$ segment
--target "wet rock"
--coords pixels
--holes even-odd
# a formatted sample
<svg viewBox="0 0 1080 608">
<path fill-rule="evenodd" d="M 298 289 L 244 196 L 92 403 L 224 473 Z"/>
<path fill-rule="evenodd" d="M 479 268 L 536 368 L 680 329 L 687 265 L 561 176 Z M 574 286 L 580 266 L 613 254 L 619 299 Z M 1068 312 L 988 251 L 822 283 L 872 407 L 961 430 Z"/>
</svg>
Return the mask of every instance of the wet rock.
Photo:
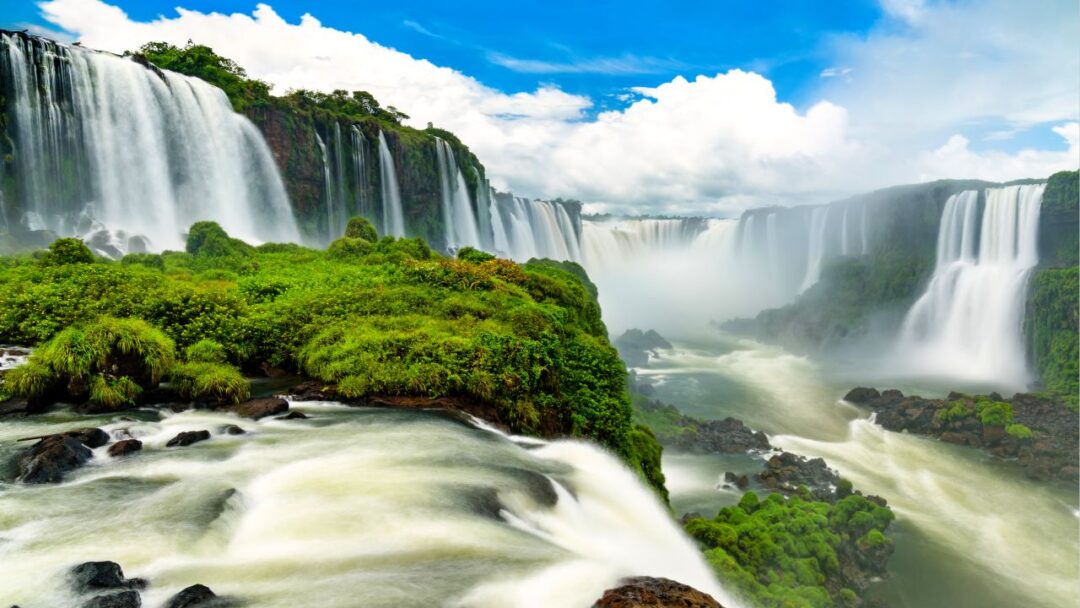
<svg viewBox="0 0 1080 608">
<path fill-rule="evenodd" d="M 20 456 L 17 466 L 18 471 L 17 479 L 25 483 L 59 483 L 67 473 L 83 465 L 92 455 L 91 450 L 78 440 L 70 436 L 61 434 L 44 437 Z"/>
<path fill-rule="evenodd" d="M 167 601 L 164 608 L 196 608 L 214 605 L 218 596 L 207 586 L 200 584 L 195 584 L 182 590 Z"/>
<path fill-rule="evenodd" d="M 789 452 L 783 452 L 773 456 L 766 462 L 765 470 L 756 476 L 764 487 L 789 495 L 797 493 L 800 486 L 806 486 L 815 499 L 834 503 L 837 499 L 836 489 L 841 485 L 841 479 L 838 473 L 828 467 L 825 461 L 820 458 L 809 459 Z"/>
<path fill-rule="evenodd" d="M 34 408 L 26 398 L 19 397 L 15 397 L 4 401 L 0 401 L 0 417 L 7 416 L 24 416 L 37 413 L 40 408 Z"/>
<path fill-rule="evenodd" d="M 126 439 L 117 442 L 109 447 L 108 454 L 113 457 L 119 457 L 136 452 L 142 449 L 142 441 L 135 439 Z"/>
<path fill-rule="evenodd" d="M 289 413 L 283 416 L 278 417 L 275 419 L 282 420 L 306 419 L 310 418 L 305 414 L 298 411 L 290 411 Z"/>
<path fill-rule="evenodd" d="M 724 478 L 725 484 L 728 484 L 739 489 L 746 489 L 750 483 L 747 475 L 741 475 L 731 472 L 726 472 Z"/>
<path fill-rule="evenodd" d="M 295 400 L 304 401 L 314 401 L 337 400 L 338 396 L 334 387 L 318 381 L 307 381 L 290 388 L 289 393 Z"/>
<path fill-rule="evenodd" d="M 709 595 L 688 586 L 666 578 L 642 577 L 632 577 L 620 581 L 620 586 L 609 590 L 594 604 L 592 608 L 722 608 L 721 604 Z"/>
<path fill-rule="evenodd" d="M 288 402 L 284 399 L 277 397 L 265 398 L 253 399 L 241 404 L 234 406 L 231 410 L 239 415 L 250 419 L 257 420 L 269 416 L 276 416 L 288 412 L 289 408 Z"/>
<path fill-rule="evenodd" d="M 139 593 L 132 590 L 106 594 L 93 597 L 82 604 L 82 608 L 141 608 L 141 599 Z"/>
<path fill-rule="evenodd" d="M 70 582 L 73 589 L 77 592 L 82 593 L 116 589 L 143 589 L 146 585 L 146 580 L 139 578 L 126 579 L 121 568 L 116 562 L 108 561 L 83 562 L 70 570 Z"/>
<path fill-rule="evenodd" d="M 850 391 L 845 395 L 844 400 L 850 403 L 861 404 L 880 398 L 880 393 L 876 389 L 865 387 L 856 387 Z"/>
<path fill-rule="evenodd" d="M 239 435 L 244 434 L 247 432 L 238 425 L 230 424 L 222 427 L 221 432 L 228 435 Z"/>
<path fill-rule="evenodd" d="M 95 448 L 103 446 L 109 442 L 110 438 L 109 434 L 101 429 L 97 428 L 88 427 L 62 433 L 62 435 L 71 437 L 79 441 L 90 448 Z"/>
<path fill-rule="evenodd" d="M 673 345 L 654 330 L 643 331 L 639 329 L 629 329 L 612 342 L 628 368 L 645 367 L 648 363 L 650 355 L 657 356 L 659 350 L 667 350 L 672 349 Z"/>
<path fill-rule="evenodd" d="M 190 445 L 202 441 L 210 439 L 210 435 L 209 431 L 203 430 L 197 431 L 189 431 L 181 432 L 166 443 L 166 447 L 181 447 Z"/>
</svg>

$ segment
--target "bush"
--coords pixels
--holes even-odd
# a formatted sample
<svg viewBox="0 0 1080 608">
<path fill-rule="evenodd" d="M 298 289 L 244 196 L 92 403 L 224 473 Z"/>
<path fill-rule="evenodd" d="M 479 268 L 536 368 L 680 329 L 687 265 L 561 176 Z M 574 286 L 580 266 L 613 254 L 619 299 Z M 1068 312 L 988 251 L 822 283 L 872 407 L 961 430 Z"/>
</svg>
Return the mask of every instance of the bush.
<svg viewBox="0 0 1080 608">
<path fill-rule="evenodd" d="M 129 265 L 136 264 L 162 271 L 165 271 L 165 264 L 162 255 L 143 253 L 131 253 L 122 257 L 120 261 L 122 265 Z"/>
<path fill-rule="evenodd" d="M 1007 434 L 1017 439 L 1026 440 L 1033 438 L 1034 432 L 1027 426 L 1017 423 L 1007 425 L 1005 428 Z"/>
<path fill-rule="evenodd" d="M 469 246 L 465 246 L 458 250 L 457 255 L 457 259 L 468 262 L 479 263 L 485 262 L 496 259 L 494 255 L 488 253 Z"/>
<path fill-rule="evenodd" d="M 188 362 L 213 363 L 227 363 L 228 358 L 227 353 L 224 347 L 215 341 L 207 339 L 202 339 L 185 349 L 185 360 Z"/>
<path fill-rule="evenodd" d="M 374 243 L 378 241 L 379 237 L 376 229 L 368 219 L 361 217 L 353 217 L 348 221 L 344 236 L 351 238 L 357 238 L 365 240 L 370 243 Z"/>
<path fill-rule="evenodd" d="M 126 375 L 115 379 L 109 379 L 101 375 L 95 375 L 90 384 L 90 402 L 113 409 L 128 405 L 134 405 L 142 392 L 142 388 Z"/>
<path fill-rule="evenodd" d="M 976 402 L 976 412 L 983 425 L 990 426 L 1004 427 L 1010 424 L 1013 420 L 1013 410 L 1010 404 L 1003 402 L 995 402 L 985 399 Z"/>
<path fill-rule="evenodd" d="M 216 257 L 239 256 L 245 256 L 251 253 L 253 248 L 244 242 L 230 237 L 216 222 L 202 221 L 194 224 L 190 227 L 186 242 L 186 251 L 191 254 Z"/>
<path fill-rule="evenodd" d="M 235 367 L 224 364 L 199 362 L 177 365 L 170 373 L 170 379 L 174 388 L 182 398 L 192 401 L 209 401 L 220 405 L 237 404 L 247 400 L 250 395 L 250 387 L 248 382 Z"/>
<path fill-rule="evenodd" d="M 46 394 L 56 383 L 57 379 L 55 375 L 49 368 L 33 360 L 28 362 L 7 372 L 3 379 L 5 388 L 12 396 L 20 396 L 30 399 L 36 399 Z"/>
<path fill-rule="evenodd" d="M 50 244 L 48 249 L 40 258 L 39 263 L 46 266 L 54 266 L 72 264 L 89 264 L 95 261 L 94 255 L 81 239 L 74 238 L 60 238 Z"/>
<path fill-rule="evenodd" d="M 360 257 L 365 256 L 375 250 L 370 242 L 362 238 L 346 236 L 335 240 L 329 246 L 327 251 L 328 255 L 338 258 Z"/>
</svg>

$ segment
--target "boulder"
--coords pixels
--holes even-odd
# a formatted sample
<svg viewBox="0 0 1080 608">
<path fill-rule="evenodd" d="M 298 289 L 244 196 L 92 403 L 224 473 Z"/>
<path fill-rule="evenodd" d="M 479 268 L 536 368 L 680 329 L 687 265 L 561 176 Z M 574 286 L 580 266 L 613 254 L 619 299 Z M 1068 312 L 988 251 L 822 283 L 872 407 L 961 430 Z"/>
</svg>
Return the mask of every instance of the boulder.
<svg viewBox="0 0 1080 608">
<path fill-rule="evenodd" d="M 210 439 L 210 433 L 206 430 L 200 430 L 198 431 L 189 431 L 181 432 L 166 443 L 166 447 L 181 447 L 190 445 L 202 441 Z"/>
<path fill-rule="evenodd" d="M 109 447 L 108 454 L 113 457 L 119 457 L 136 452 L 142 449 L 142 442 L 136 439 L 126 439 L 117 442 Z"/>
<path fill-rule="evenodd" d="M 141 599 L 138 592 L 131 590 L 95 596 L 82 604 L 82 608 L 141 608 Z"/>
<path fill-rule="evenodd" d="M 62 433 L 62 435 L 71 437 L 79 441 L 90 448 L 95 448 L 103 446 L 109 442 L 110 438 L 109 434 L 98 428 L 88 427 Z"/>
<path fill-rule="evenodd" d="M 274 416 L 285 414 L 290 409 L 287 400 L 277 397 L 263 398 L 253 399 L 235 406 L 231 410 L 241 416 L 255 420 L 270 416 Z"/>
<path fill-rule="evenodd" d="M 714 598 L 689 586 L 665 578 L 643 577 L 632 577 L 620 581 L 620 586 L 606 591 L 600 599 L 594 604 L 592 608 L 723 608 Z"/>
<path fill-rule="evenodd" d="M 17 467 L 18 471 L 17 479 L 25 483 L 59 483 L 66 473 L 83 465 L 92 455 L 91 450 L 78 440 L 70 436 L 62 434 L 44 437 L 20 456 Z"/>
<path fill-rule="evenodd" d="M 878 399 L 881 395 L 877 389 L 865 387 L 856 387 L 851 390 L 845 395 L 844 400 L 850 403 L 859 404 L 863 404 Z"/>
<path fill-rule="evenodd" d="M 167 601 L 164 608 L 195 608 L 213 605 L 218 596 L 207 586 L 201 584 L 197 584 L 188 587 L 182 590 Z"/>
<path fill-rule="evenodd" d="M 746 489 L 750 483 L 747 475 L 741 475 L 731 472 L 726 472 L 724 478 L 725 484 L 728 484 L 739 489 Z"/>
<path fill-rule="evenodd" d="M 231 424 L 225 426 L 221 428 L 221 433 L 229 435 L 239 435 L 244 434 L 247 432 L 238 425 Z"/>
<path fill-rule="evenodd" d="M 305 414 L 301 412 L 297 411 L 290 411 L 289 413 L 283 416 L 278 417 L 275 419 L 283 420 L 308 419 L 309 417 Z"/>
<path fill-rule="evenodd" d="M 84 562 L 71 569 L 69 577 L 72 588 L 76 591 L 82 593 L 116 589 L 140 589 L 146 587 L 146 580 L 138 578 L 128 579 L 124 576 L 122 569 L 116 562 L 108 561 Z"/>
</svg>

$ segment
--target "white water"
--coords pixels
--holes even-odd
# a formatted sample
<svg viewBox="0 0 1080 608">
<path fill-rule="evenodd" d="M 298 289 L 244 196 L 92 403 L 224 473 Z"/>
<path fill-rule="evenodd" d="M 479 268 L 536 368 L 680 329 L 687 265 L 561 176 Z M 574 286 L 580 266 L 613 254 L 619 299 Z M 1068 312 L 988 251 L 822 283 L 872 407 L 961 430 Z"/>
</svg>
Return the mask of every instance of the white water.
<svg viewBox="0 0 1080 608">
<path fill-rule="evenodd" d="M 66 591 L 65 570 L 81 561 L 106 559 L 120 562 L 126 574 L 150 579 L 143 605 L 159 605 L 181 588 L 198 582 L 257 606 L 365 606 L 369 608 L 450 605 L 469 607 L 588 606 L 620 578 L 633 575 L 669 576 L 711 593 L 730 607 L 739 606 L 722 592 L 696 548 L 638 479 L 613 457 L 583 442 L 526 440 L 527 451 L 510 439 L 439 416 L 413 412 L 351 408 L 330 403 L 293 403 L 312 417 L 308 421 L 244 420 L 226 414 L 197 411 L 168 416 L 160 422 L 96 419 L 92 422 L 118 437 L 132 435 L 144 441 L 144 450 L 132 456 L 113 459 L 100 447 L 91 462 L 58 486 L 3 485 L 0 495 L 0 563 L 6 564 L 0 590 L 4 603 L 69 607 L 80 603 Z M 9 457 L 15 438 L 85 425 L 87 421 L 37 419 L 10 422 L 0 427 L 0 442 Z M 163 447 L 178 431 L 211 429 L 213 439 L 184 448 Z M 248 430 L 246 436 L 221 435 L 215 430 L 233 422 Z"/>
<path fill-rule="evenodd" d="M 441 189 L 441 205 L 447 248 L 456 249 L 466 246 L 482 247 L 477 221 L 469 195 L 467 185 L 456 161 L 452 148 L 442 139 L 436 138 L 436 148 Z"/>
<path fill-rule="evenodd" d="M 230 234 L 251 242 L 298 240 L 299 235 L 282 183 L 269 150 L 257 129 L 244 117 L 234 112 L 224 92 L 200 80 L 148 69 L 128 59 L 38 40 L 31 44 L 19 36 L 4 35 L 0 37 L 0 72 L 7 83 L 0 83 L 14 104 L 15 163 L 20 187 L 19 200 L 5 200 L 4 216 L 20 215 L 17 219 L 22 224 L 37 222 L 58 234 L 88 237 L 106 229 L 113 237 L 97 237 L 126 249 L 129 238 L 143 236 L 153 249 L 183 249 L 183 234 L 194 221 L 211 220 L 220 223 Z"/>
<path fill-rule="evenodd" d="M 808 250 L 806 255 L 807 263 L 806 274 L 799 289 L 801 293 L 818 282 L 826 252 L 826 232 L 829 207 L 816 207 L 812 210 Z"/>
<path fill-rule="evenodd" d="M 960 378 L 1021 390 L 1030 382 L 1023 337 L 1023 325 L 1026 290 L 1030 275 L 1037 262 L 1038 223 L 1043 184 L 986 189 L 981 198 L 979 192 L 969 191 L 950 196 L 943 211 L 938 241 L 935 272 L 925 292 L 910 309 L 902 326 L 899 350 L 904 373 Z"/>
<path fill-rule="evenodd" d="M 382 235 L 401 237 L 406 235 L 402 203 L 393 157 L 389 150 L 384 134 L 380 131 L 378 137 L 382 210 Z"/>
</svg>

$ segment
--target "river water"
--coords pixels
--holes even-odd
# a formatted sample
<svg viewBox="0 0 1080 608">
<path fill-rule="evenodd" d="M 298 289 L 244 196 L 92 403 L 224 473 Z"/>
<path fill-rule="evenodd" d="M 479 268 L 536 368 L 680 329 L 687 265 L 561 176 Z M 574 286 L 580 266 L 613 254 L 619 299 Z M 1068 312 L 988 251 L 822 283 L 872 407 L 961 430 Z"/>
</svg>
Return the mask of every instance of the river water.
<svg viewBox="0 0 1080 608">
<path fill-rule="evenodd" d="M 504 436 L 443 414 L 356 408 L 331 403 L 297 402 L 292 408 L 309 414 L 310 420 L 243 420 L 229 414 L 194 410 L 159 418 L 153 411 L 91 418 L 63 412 L 0 424 L 0 460 L 6 462 L 30 443 L 14 440 L 93 424 L 117 437 L 134 436 L 144 441 L 144 450 L 129 457 L 111 458 L 100 447 L 91 461 L 58 485 L 0 484 L 0 604 L 26 608 L 78 606 L 80 601 L 67 591 L 63 576 L 70 566 L 89 560 L 112 560 L 122 565 L 126 575 L 150 579 L 143 605 L 160 606 L 179 589 L 198 582 L 255 606 L 478 607 L 588 606 L 621 577 L 636 575 L 668 576 L 699 588 L 733 606 L 696 549 L 648 489 L 610 455 L 591 445 L 570 441 L 545 442 Z M 181 448 L 164 448 L 165 442 L 180 431 L 202 429 L 215 433 L 210 440 Z M 249 433 L 235 436 L 219 432 L 227 424 L 241 424 Z"/>
<path fill-rule="evenodd" d="M 1032 483 L 1007 463 L 996 462 L 980 452 L 913 435 L 889 432 L 869 421 L 867 413 L 840 400 L 852 386 L 850 369 L 839 374 L 809 359 L 751 341 L 719 336 L 681 344 L 638 372 L 657 381 L 657 398 L 699 418 L 735 417 L 768 434 L 774 446 L 808 456 L 820 456 L 863 491 L 885 497 L 898 516 L 891 529 L 897 550 L 889 565 L 891 578 L 876 585 L 872 592 L 894 608 L 1013 608 L 1017 606 L 1061 607 L 1077 605 L 1080 537 L 1076 488 Z M 739 500 L 739 492 L 716 487 L 724 472 L 759 472 L 761 464 L 746 456 L 667 456 L 663 460 L 676 513 L 695 511 L 706 514 Z M 930 396 L 941 396 L 934 389 L 908 385 L 897 388 Z"/>
</svg>

